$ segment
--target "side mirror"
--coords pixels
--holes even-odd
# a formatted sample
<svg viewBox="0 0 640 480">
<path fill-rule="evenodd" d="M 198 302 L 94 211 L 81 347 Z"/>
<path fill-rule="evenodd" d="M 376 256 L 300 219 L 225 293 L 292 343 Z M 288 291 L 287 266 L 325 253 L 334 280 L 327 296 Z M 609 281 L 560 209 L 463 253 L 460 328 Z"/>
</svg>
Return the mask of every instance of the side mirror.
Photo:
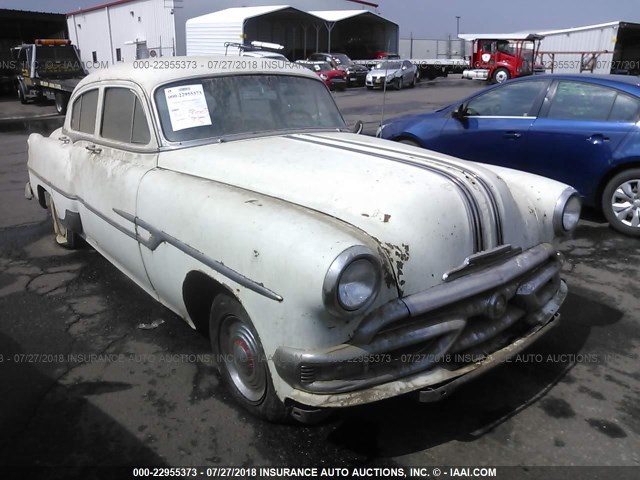
<svg viewBox="0 0 640 480">
<path fill-rule="evenodd" d="M 465 108 L 463 104 L 460 105 L 460 106 L 451 113 L 451 116 L 456 119 L 461 121 L 466 120 L 467 116 L 466 108 Z"/>
<path fill-rule="evenodd" d="M 408 68 L 406 66 L 402 66 L 402 70 L 406 70 Z"/>
<path fill-rule="evenodd" d="M 352 129 L 352 133 L 358 134 L 362 133 L 364 126 L 363 122 L 361 120 L 357 120 L 357 121 Z"/>
</svg>

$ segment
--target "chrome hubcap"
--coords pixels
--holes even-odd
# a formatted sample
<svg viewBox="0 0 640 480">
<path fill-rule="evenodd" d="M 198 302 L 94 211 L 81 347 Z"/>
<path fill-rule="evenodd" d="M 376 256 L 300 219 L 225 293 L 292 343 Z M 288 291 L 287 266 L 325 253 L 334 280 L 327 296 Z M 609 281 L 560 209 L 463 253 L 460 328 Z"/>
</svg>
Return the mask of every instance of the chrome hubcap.
<svg viewBox="0 0 640 480">
<path fill-rule="evenodd" d="M 498 72 L 496 76 L 496 80 L 498 83 L 502 83 L 506 81 L 507 80 L 507 76 L 505 72 Z"/>
<path fill-rule="evenodd" d="M 220 338 L 220 350 L 232 381 L 241 394 L 250 402 L 259 402 L 263 398 L 266 391 L 266 375 L 264 362 L 260 357 L 258 345 L 251 331 L 241 320 L 234 316 L 228 316 L 223 321 Z"/>
<path fill-rule="evenodd" d="M 620 222 L 629 227 L 640 227 L 640 179 L 633 179 L 625 182 L 618 186 L 614 192 L 611 199 L 611 206 L 614 214 Z"/>
</svg>

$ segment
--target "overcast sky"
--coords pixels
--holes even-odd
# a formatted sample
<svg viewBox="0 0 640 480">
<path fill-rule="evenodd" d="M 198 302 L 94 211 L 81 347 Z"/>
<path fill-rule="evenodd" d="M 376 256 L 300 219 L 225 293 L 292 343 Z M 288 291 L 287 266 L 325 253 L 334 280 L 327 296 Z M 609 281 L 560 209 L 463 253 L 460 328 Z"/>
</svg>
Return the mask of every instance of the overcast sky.
<svg viewBox="0 0 640 480">
<path fill-rule="evenodd" d="M 379 11 L 382 15 L 399 24 L 402 38 L 408 38 L 412 32 L 415 38 L 442 38 L 449 34 L 456 36 L 456 16 L 460 16 L 460 33 L 505 33 L 527 30 L 537 31 L 550 29 L 563 28 L 621 20 L 640 23 L 640 5 L 638 0 L 480 0 L 369 0 L 380 5 Z M 0 0 L 0 8 L 4 8 L 65 13 L 80 8 L 84 8 L 107 2 L 109 0 Z M 273 4 L 287 4 L 282 0 L 274 0 Z M 184 0 L 184 5 L 188 4 L 189 0 Z M 318 0 L 319 10 L 322 1 Z M 238 6 L 244 3 L 240 0 Z"/>
</svg>

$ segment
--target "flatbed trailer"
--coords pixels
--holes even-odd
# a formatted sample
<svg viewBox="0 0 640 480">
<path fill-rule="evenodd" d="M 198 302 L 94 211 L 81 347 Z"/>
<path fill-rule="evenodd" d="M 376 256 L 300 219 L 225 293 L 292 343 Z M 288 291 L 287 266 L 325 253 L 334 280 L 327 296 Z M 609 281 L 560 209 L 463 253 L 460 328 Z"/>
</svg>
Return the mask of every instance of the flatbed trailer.
<svg viewBox="0 0 640 480">
<path fill-rule="evenodd" d="M 82 64 L 76 48 L 67 40 L 51 39 L 53 40 L 36 40 L 34 44 L 22 44 L 18 49 L 16 67 L 15 87 L 20 101 L 25 104 L 32 100 L 38 101 L 46 98 L 55 102 L 56 109 L 59 114 L 65 114 L 70 96 L 77 85 L 87 74 Z"/>
</svg>

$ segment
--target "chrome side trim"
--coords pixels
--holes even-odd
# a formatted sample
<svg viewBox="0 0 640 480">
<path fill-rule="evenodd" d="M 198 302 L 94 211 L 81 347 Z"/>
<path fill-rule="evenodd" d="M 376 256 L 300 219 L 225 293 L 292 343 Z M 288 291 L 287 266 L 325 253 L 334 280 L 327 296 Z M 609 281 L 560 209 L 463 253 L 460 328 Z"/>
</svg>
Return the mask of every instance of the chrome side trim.
<svg viewBox="0 0 640 480">
<path fill-rule="evenodd" d="M 151 233 L 150 239 L 145 239 L 136 233 L 115 222 L 90 205 L 79 196 L 67 193 L 54 186 L 31 168 L 28 168 L 30 172 L 51 189 L 70 200 L 80 202 L 89 211 L 124 234 L 153 251 L 162 243 L 168 243 L 181 251 L 211 268 L 215 271 L 250 290 L 268 298 L 279 302 L 283 301 L 283 297 L 267 288 L 263 285 L 248 278 L 219 262 L 206 256 L 201 252 L 170 235 L 127 213 L 117 209 L 112 209 L 116 214 Z"/>
<path fill-rule="evenodd" d="M 287 135 L 285 138 L 343 150 L 355 153 L 367 155 L 386 160 L 389 160 L 424 169 L 441 176 L 448 180 L 458 188 L 466 208 L 470 222 L 470 228 L 472 232 L 474 253 L 485 250 L 482 223 L 480 209 L 470 189 L 457 177 L 443 170 L 430 166 L 391 156 L 379 153 L 365 151 L 361 149 L 351 148 L 329 143 L 322 137 L 318 137 L 325 141 L 320 141 L 309 138 L 291 135 Z M 306 137 L 312 137 L 312 135 L 306 135 Z"/>
<path fill-rule="evenodd" d="M 485 191 L 491 205 L 492 213 L 495 221 L 497 245 L 502 245 L 504 241 L 503 238 L 503 228 L 501 216 L 496 196 L 485 179 L 473 171 L 463 169 L 453 163 L 431 157 L 427 155 L 411 153 L 410 155 L 436 164 L 448 167 L 464 175 L 471 175 L 480 185 Z M 364 143 L 351 140 L 341 139 L 329 139 L 317 135 L 309 134 L 307 136 L 325 140 L 330 140 L 363 147 L 368 147 L 387 152 L 398 154 L 397 150 L 390 148 L 377 146 L 373 147 Z"/>
<path fill-rule="evenodd" d="M 31 168 L 27 169 L 43 183 L 56 192 L 69 200 L 80 202 L 85 208 L 95 215 L 127 236 L 135 240 L 136 240 L 136 236 L 135 232 L 129 230 L 115 222 L 94 208 L 81 197 L 64 191 L 56 187 L 47 180 L 45 179 Z"/>
<path fill-rule="evenodd" d="M 169 234 L 156 228 L 143 220 L 126 212 L 114 208 L 113 211 L 120 216 L 131 222 L 136 226 L 142 228 L 151 234 L 150 239 L 145 239 L 139 235 L 136 235 L 136 240 L 153 252 L 163 243 L 168 243 L 182 252 L 202 263 L 224 276 L 248 289 L 268 298 L 279 302 L 283 302 L 283 297 L 267 288 L 262 284 L 248 278 L 236 271 L 228 267 L 222 263 L 207 256 L 203 253 Z"/>
</svg>

